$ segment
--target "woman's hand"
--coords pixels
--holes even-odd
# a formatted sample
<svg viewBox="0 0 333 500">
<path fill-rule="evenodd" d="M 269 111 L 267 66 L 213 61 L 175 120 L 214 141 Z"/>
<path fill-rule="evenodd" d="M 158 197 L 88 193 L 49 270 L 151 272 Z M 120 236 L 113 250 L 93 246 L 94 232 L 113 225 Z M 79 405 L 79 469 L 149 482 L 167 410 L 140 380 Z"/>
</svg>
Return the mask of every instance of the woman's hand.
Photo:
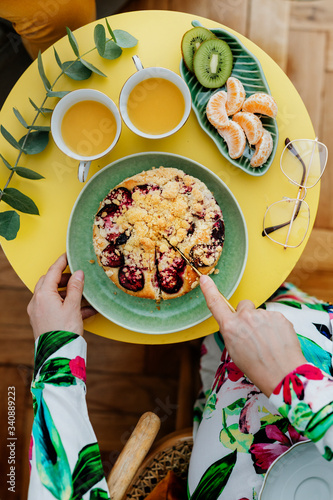
<svg viewBox="0 0 333 500">
<path fill-rule="evenodd" d="M 200 279 L 200 285 L 208 306 L 219 325 L 228 352 L 233 361 L 264 394 L 269 397 L 280 381 L 289 373 L 299 366 L 307 362 L 302 353 L 299 341 L 292 324 L 281 314 L 276 312 L 269 312 L 262 309 L 256 310 L 252 301 L 244 300 L 238 304 L 236 313 L 231 312 L 221 297 L 212 279 L 204 275 Z"/>
<path fill-rule="evenodd" d="M 28 306 L 27 310 L 34 333 L 35 339 L 45 332 L 56 330 L 63 330 L 83 335 L 83 320 L 97 313 L 91 306 L 81 304 L 84 281 L 84 275 L 83 271 L 79 270 L 72 275 L 63 273 L 67 265 L 67 259 L 66 254 L 62 254 L 57 260 L 49 269 L 45 276 L 41 277 L 36 285 L 34 294 Z M 67 290 L 59 292 L 58 288 L 64 288 L 67 284 Z"/>
</svg>

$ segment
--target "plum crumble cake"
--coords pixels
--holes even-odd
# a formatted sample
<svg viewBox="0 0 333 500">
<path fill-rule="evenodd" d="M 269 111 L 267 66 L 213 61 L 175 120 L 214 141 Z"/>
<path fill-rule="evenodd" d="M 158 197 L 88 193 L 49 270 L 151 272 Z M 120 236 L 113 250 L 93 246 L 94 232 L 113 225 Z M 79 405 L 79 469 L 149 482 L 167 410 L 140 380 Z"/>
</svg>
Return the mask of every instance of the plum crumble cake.
<svg viewBox="0 0 333 500">
<path fill-rule="evenodd" d="M 162 166 L 138 174 L 125 180 L 109 192 L 100 205 L 94 221 L 93 234 L 94 247 L 98 261 L 110 279 L 121 289 L 130 295 L 157 300 L 175 298 L 188 292 L 198 284 L 198 276 L 177 252 L 171 248 L 165 238 L 173 245 L 178 247 L 204 274 L 212 273 L 220 257 L 224 240 L 224 224 L 221 210 L 212 194 L 203 182 L 175 168 L 167 168 Z"/>
</svg>

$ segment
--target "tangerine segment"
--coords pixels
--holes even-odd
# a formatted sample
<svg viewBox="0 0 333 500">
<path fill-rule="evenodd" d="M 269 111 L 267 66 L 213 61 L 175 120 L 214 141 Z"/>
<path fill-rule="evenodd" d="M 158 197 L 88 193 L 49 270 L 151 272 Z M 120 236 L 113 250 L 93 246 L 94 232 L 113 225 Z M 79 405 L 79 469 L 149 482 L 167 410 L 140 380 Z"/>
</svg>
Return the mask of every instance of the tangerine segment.
<svg viewBox="0 0 333 500">
<path fill-rule="evenodd" d="M 229 120 L 229 126 L 217 129 L 218 132 L 225 141 L 227 143 L 229 156 L 233 159 L 239 158 L 243 153 L 245 149 L 246 143 L 246 139 L 244 131 L 238 123 L 231 120 Z"/>
<path fill-rule="evenodd" d="M 273 145 L 273 140 L 271 134 L 265 129 L 263 129 L 263 133 L 261 138 L 255 147 L 255 152 L 251 160 L 250 165 L 253 167 L 259 167 L 264 164 L 272 153 Z"/>
<path fill-rule="evenodd" d="M 262 136 L 263 132 L 263 128 L 261 120 L 257 116 L 252 113 L 246 112 L 237 112 L 233 117 L 233 121 L 237 122 L 241 126 L 245 133 L 249 143 L 253 145 L 257 144 Z"/>
<path fill-rule="evenodd" d="M 206 115 L 209 121 L 215 128 L 224 127 L 228 126 L 229 121 L 226 109 L 227 93 L 224 91 L 218 91 L 211 96 L 207 104 L 206 109 Z"/>
<path fill-rule="evenodd" d="M 240 80 L 234 77 L 229 77 L 227 81 L 227 98 L 226 109 L 228 116 L 234 115 L 236 113 L 241 110 L 245 100 L 246 96 L 245 91 L 243 85 Z"/>
<path fill-rule="evenodd" d="M 263 93 L 256 93 L 247 98 L 244 103 L 242 110 L 248 112 L 261 114 L 269 116 L 276 119 L 278 109 L 277 105 L 273 97 L 267 94 Z"/>
</svg>

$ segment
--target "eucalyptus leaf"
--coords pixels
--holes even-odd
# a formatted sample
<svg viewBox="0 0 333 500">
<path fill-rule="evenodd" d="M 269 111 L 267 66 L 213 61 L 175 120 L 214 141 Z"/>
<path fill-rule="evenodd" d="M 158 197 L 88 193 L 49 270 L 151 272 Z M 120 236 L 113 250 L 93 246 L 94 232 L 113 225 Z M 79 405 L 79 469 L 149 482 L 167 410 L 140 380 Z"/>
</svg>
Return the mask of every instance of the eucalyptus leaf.
<svg viewBox="0 0 333 500">
<path fill-rule="evenodd" d="M 44 177 L 38 173 L 30 169 L 23 167 L 16 167 L 14 170 L 18 175 L 24 178 L 33 180 L 37 180 L 44 179 Z"/>
<path fill-rule="evenodd" d="M 91 75 L 92 71 L 85 66 L 83 65 L 81 61 L 68 61 L 63 63 L 63 70 L 65 74 L 74 80 L 84 80 L 88 79 Z"/>
<path fill-rule="evenodd" d="M 100 56 L 103 56 L 105 49 L 106 39 L 106 35 L 104 26 L 102 24 L 98 24 L 95 26 L 94 33 L 94 39 L 97 50 Z"/>
<path fill-rule="evenodd" d="M 12 135 L 1 125 L 0 128 L 1 133 L 6 140 L 15 148 L 19 150 L 21 150 L 21 146 L 20 145 Z"/>
<path fill-rule="evenodd" d="M 35 110 L 39 112 L 44 116 L 44 111 L 43 113 L 42 108 L 39 108 L 30 97 L 29 100 L 29 101 Z"/>
<path fill-rule="evenodd" d="M 39 211 L 32 199 L 25 195 L 20 191 L 14 188 L 5 188 L 2 193 L 2 200 L 13 208 L 24 213 L 39 215 Z"/>
<path fill-rule="evenodd" d="M 63 70 L 63 67 L 59 56 L 55 48 L 53 46 L 55 58 L 57 63 L 61 70 L 62 68 Z"/>
<path fill-rule="evenodd" d="M 44 113 L 52 113 L 53 109 L 47 108 L 39 108 L 35 102 L 29 97 L 30 104 L 31 104 L 33 108 L 44 116 L 45 116 Z"/>
<path fill-rule="evenodd" d="M 69 41 L 74 53 L 78 58 L 79 56 L 79 49 L 77 41 L 74 35 L 71 30 L 67 27 L 66 28 L 66 29 Z"/>
<path fill-rule="evenodd" d="M 13 111 L 16 117 L 22 125 L 26 128 L 28 128 L 28 124 L 27 123 L 21 114 L 18 109 L 14 108 L 13 107 Z"/>
<path fill-rule="evenodd" d="M 6 159 L 0 154 L 0 156 L 3 161 L 3 162 L 8 169 L 11 170 L 12 170 L 12 167 Z"/>
<path fill-rule="evenodd" d="M 111 28 L 111 27 L 107 19 L 108 18 L 105 18 L 106 24 L 109 32 L 114 42 L 117 43 L 117 41 L 112 29 Z"/>
<path fill-rule="evenodd" d="M 32 125 L 28 127 L 31 130 L 45 131 L 48 132 L 51 130 L 50 126 L 42 126 L 36 125 Z"/>
<path fill-rule="evenodd" d="M 71 92 L 69 91 L 48 91 L 46 95 L 48 96 L 46 97 L 57 97 L 61 98 Z"/>
<path fill-rule="evenodd" d="M 44 116 L 45 113 L 52 113 L 53 111 L 54 110 L 50 108 L 40 107 L 37 106 L 32 99 L 29 98 L 29 100 L 31 104 L 34 108 L 34 109 L 40 113 Z"/>
<path fill-rule="evenodd" d="M 51 89 L 51 85 L 49 81 L 46 76 L 44 69 L 42 60 L 41 51 L 39 51 L 37 59 L 38 65 L 38 70 L 42 80 L 45 88 L 47 91 Z"/>
<path fill-rule="evenodd" d="M 80 59 L 81 62 L 89 69 L 93 72 L 101 76 L 106 77 L 108 76 L 106 75 L 97 68 L 92 64 L 87 61 Z"/>
<path fill-rule="evenodd" d="M 116 39 L 116 42 L 120 47 L 125 48 L 130 48 L 136 46 L 138 42 L 138 40 L 133 36 L 127 32 L 123 30 L 114 30 L 114 35 Z"/>
<path fill-rule="evenodd" d="M 33 132 L 28 132 L 28 134 L 24 136 L 20 139 L 19 143 L 22 149 L 25 154 L 31 154 L 29 155 L 37 154 L 43 151 L 46 147 L 48 143 L 49 139 L 49 132 L 43 131 L 35 131 Z"/>
<path fill-rule="evenodd" d="M 10 211 L 0 212 L 0 235 L 4 237 L 8 241 L 15 239 L 17 235 L 18 231 L 20 227 L 20 217 L 18 213 L 12 210 L 8 210 Z"/>
<path fill-rule="evenodd" d="M 111 60 L 117 59 L 122 53 L 122 49 L 112 40 L 108 39 L 106 43 L 105 50 L 102 56 L 103 58 Z"/>
</svg>

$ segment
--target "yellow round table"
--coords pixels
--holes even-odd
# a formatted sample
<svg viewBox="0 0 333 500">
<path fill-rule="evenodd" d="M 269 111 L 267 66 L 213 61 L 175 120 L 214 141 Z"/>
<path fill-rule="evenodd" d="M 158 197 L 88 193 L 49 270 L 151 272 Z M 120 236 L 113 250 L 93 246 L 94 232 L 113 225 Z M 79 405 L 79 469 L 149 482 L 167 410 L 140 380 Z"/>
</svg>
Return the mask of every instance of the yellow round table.
<svg viewBox="0 0 333 500">
<path fill-rule="evenodd" d="M 232 166 L 219 152 L 215 144 L 199 125 L 193 111 L 184 127 L 176 135 L 160 140 L 150 140 L 134 135 L 124 124 L 119 142 L 108 155 L 92 163 L 88 179 L 101 168 L 122 157 L 142 151 L 165 151 L 185 156 L 207 166 L 226 183 L 237 199 L 245 217 L 248 231 L 249 245 L 247 264 L 242 280 L 230 301 L 235 307 L 241 299 L 250 299 L 258 306 L 266 300 L 288 276 L 302 253 L 313 225 L 319 200 L 320 185 L 309 191 L 306 199 L 311 211 L 310 229 L 305 240 L 299 248 L 286 250 L 261 236 L 263 218 L 267 205 L 286 196 L 295 197 L 298 189 L 288 182 L 280 171 L 279 160 L 286 138 L 315 138 L 313 128 L 304 104 L 289 79 L 272 59 L 248 39 L 231 30 L 259 60 L 279 109 L 277 120 L 279 131 L 279 142 L 274 162 L 266 174 L 260 177 L 254 177 Z M 51 139 L 44 152 L 31 156 L 23 155 L 19 166 L 29 167 L 45 176 L 45 180 L 31 181 L 15 176 L 10 186 L 21 190 L 36 202 L 41 216 L 21 214 L 21 228 L 15 240 L 7 241 L 1 238 L 2 247 L 13 268 L 29 289 L 33 290 L 38 279 L 66 248 L 66 234 L 68 221 L 74 202 L 84 185 L 77 180 L 77 162 L 61 153 Z M 126 30 L 139 40 L 136 48 L 124 49 L 120 58 L 110 61 L 101 58 L 95 49 L 85 58 L 106 74 L 108 78 L 93 74 L 88 80 L 76 82 L 63 75 L 54 90 L 72 90 L 84 87 L 97 89 L 107 94 L 117 103 L 120 91 L 125 81 L 135 70 L 131 56 L 138 54 L 144 66 L 163 66 L 178 73 L 181 56 L 180 44 L 183 34 L 192 27 L 191 21 L 197 19 L 207 28 L 227 28 L 213 21 L 188 14 L 169 11 L 138 11 L 111 16 L 108 20 L 112 28 Z M 13 115 L 13 107 L 18 109 L 28 122 L 36 116 L 28 98 L 40 105 L 46 95 L 35 61 L 25 72 L 14 87 L 1 110 L 1 123 L 17 139 L 24 135 L 24 128 Z M 219 328 L 213 317 L 196 326 L 176 333 L 160 335 L 148 335 L 127 330 L 98 315 L 85 322 L 86 330 L 110 338 L 133 343 L 158 344 L 186 341 L 212 333 Z M 94 47 L 94 27 L 98 20 L 75 31 L 81 54 Z M 52 47 L 43 53 L 43 61 L 46 75 L 52 83 L 59 73 Z M 74 59 L 67 37 L 54 44 L 63 61 Z M 18 153 L 0 136 L 1 154 L 13 165 Z M 0 169 L 0 188 L 4 186 L 9 171 L 1 164 Z M 53 107 L 58 100 L 54 98 L 47 100 L 47 107 Z M 49 117 L 39 121 L 40 125 L 49 124 Z M 10 208 L 4 203 L 0 202 L 0 211 Z"/>
</svg>

